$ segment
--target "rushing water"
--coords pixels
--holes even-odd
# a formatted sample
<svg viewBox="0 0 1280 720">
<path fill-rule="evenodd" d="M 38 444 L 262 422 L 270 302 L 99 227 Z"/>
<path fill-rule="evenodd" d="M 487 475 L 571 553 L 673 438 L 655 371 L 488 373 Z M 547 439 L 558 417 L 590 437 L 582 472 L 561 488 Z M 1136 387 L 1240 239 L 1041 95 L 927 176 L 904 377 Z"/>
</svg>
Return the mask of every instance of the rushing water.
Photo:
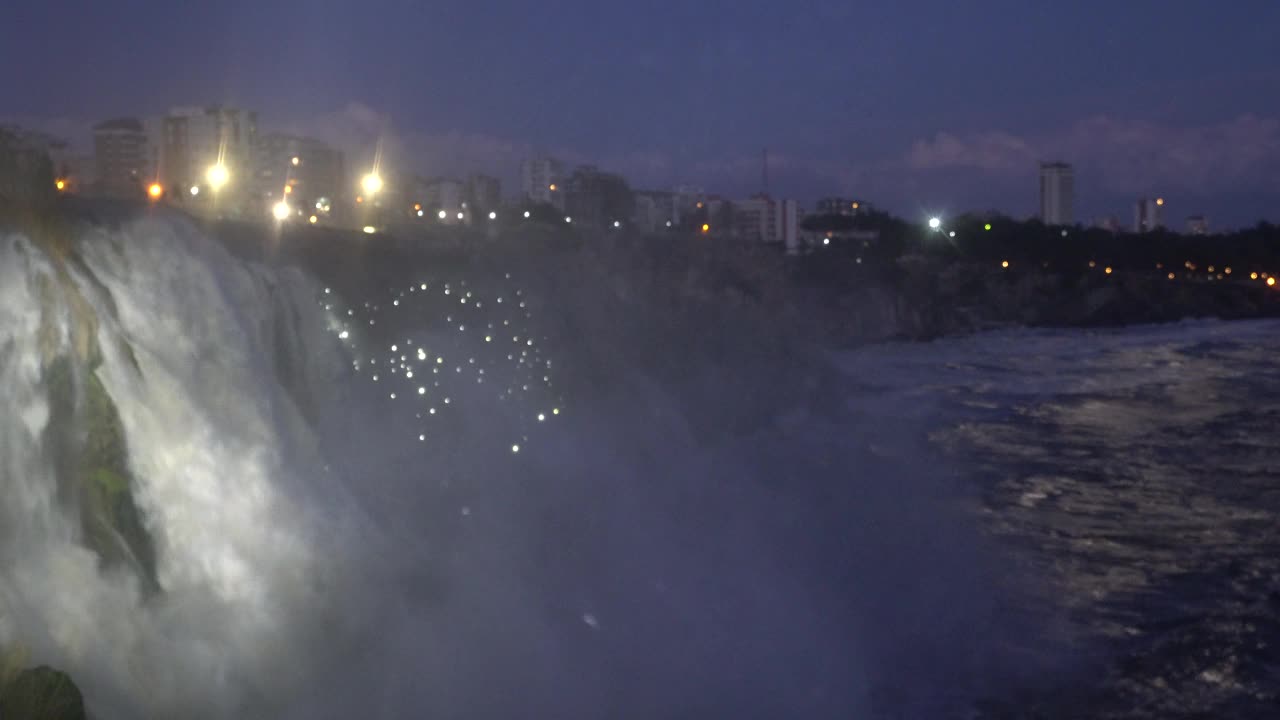
<svg viewBox="0 0 1280 720">
<path fill-rule="evenodd" d="M 844 359 L 846 369 L 862 381 L 866 392 L 901 408 L 927 407 L 932 437 L 964 469 L 979 500 L 974 520 L 1005 546 L 1010 566 L 1039 579 L 1037 604 L 1055 613 L 1066 652 L 1082 660 L 1087 674 L 1057 680 L 1055 689 L 1004 700 L 1010 718 L 1036 710 L 1044 717 L 1275 717 L 1280 681 L 1280 402 L 1280 323 L 1266 322 L 1199 322 L 1109 331 L 1016 331 L 922 345 L 877 347 Z"/>
<path fill-rule="evenodd" d="M 0 572 L 0 646 L 27 646 L 32 660 L 68 669 L 97 717 L 971 717 L 978 707 L 1003 718 L 1033 706 L 1068 718 L 1064 696 L 1114 716 L 1163 717 L 1183 707 L 1245 716 L 1274 697 L 1276 555 L 1276 325 L 1203 323 L 1102 333 L 1018 331 L 916 345 L 885 345 L 831 356 L 840 371 L 820 389 L 827 401 L 753 402 L 733 379 L 756 355 L 701 356 L 697 342 L 674 345 L 699 392 L 648 372 L 637 359 L 654 340 L 631 330 L 675 321 L 607 312 L 528 269 L 426 269 L 408 281 L 341 294 L 301 272 L 240 262 L 186 222 L 165 217 L 83 232 L 82 261 L 62 269 L 19 236 L 0 242 L 0 364 L 4 397 Z M 76 353 L 89 326 L 102 362 L 84 364 L 110 396 L 123 427 L 134 500 L 155 550 L 155 591 L 126 568 L 98 561 L 60 497 L 49 441 L 48 358 Z M 765 417 L 718 435 L 705 429 L 747 408 Z M 573 376 L 594 363 L 591 383 Z"/>
</svg>

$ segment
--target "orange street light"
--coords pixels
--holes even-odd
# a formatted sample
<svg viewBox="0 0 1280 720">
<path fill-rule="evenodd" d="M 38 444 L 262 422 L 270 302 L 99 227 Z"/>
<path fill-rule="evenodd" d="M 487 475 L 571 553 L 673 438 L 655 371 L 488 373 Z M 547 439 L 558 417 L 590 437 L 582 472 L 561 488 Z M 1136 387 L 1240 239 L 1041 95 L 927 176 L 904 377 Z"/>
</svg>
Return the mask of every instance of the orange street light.
<svg viewBox="0 0 1280 720">
<path fill-rule="evenodd" d="M 148 188 L 148 194 L 152 200 L 158 200 L 163 194 L 163 187 L 158 183 L 152 183 Z"/>
</svg>

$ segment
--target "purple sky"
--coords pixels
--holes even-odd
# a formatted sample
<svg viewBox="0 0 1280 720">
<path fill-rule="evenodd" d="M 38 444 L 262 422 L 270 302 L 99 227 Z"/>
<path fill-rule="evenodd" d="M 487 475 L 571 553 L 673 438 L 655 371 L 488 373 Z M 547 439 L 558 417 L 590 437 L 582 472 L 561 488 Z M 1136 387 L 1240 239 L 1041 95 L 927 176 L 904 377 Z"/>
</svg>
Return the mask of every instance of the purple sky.
<svg viewBox="0 0 1280 720">
<path fill-rule="evenodd" d="M 513 180 L 521 157 L 539 150 L 623 172 L 642 188 L 692 184 L 733 196 L 759 190 L 761 148 L 771 150 L 773 191 L 811 201 L 824 194 L 854 194 L 905 215 L 989 207 L 1024 216 L 1036 211 L 1036 161 L 1057 158 L 1077 165 L 1078 220 L 1113 214 L 1127 220 L 1134 197 L 1156 191 L 1169 199 L 1170 219 L 1204 212 L 1220 227 L 1280 218 L 1280 129 L 1280 4 L 1273 0 L 1077 2 L 906 0 L 901 2 L 653 0 L 626 4 L 599 0 L 362 2 L 49 2 L 10 6 L 0 33 L 0 115 L 78 134 L 93 121 L 120 114 L 155 115 L 176 104 L 230 102 L 260 110 L 264 129 L 304 130 L 359 149 L 381 133 L 389 136 L 403 168 L 430 175 L 482 170 Z"/>
</svg>

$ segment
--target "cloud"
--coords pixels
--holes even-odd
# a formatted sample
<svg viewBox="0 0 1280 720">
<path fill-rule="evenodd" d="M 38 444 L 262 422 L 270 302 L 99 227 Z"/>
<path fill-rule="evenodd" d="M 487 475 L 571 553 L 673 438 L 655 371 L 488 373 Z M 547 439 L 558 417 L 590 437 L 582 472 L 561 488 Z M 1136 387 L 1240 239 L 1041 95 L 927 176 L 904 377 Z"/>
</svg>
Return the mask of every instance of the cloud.
<svg viewBox="0 0 1280 720">
<path fill-rule="evenodd" d="M 1020 176 L 1033 173 L 1037 160 L 1061 160 L 1073 163 L 1079 171 L 1094 177 L 1102 190 L 1119 193 L 1140 193 L 1156 188 L 1202 194 L 1242 190 L 1280 189 L 1280 176 L 1273 171 L 1280 162 L 1280 119 L 1247 114 L 1230 120 L 1203 126 L 1180 127 L 1102 116 L 1089 117 L 1064 127 L 1022 136 L 1002 131 L 955 134 L 942 131 L 931 139 L 916 141 L 900 163 L 905 171 L 972 170 L 995 176 Z"/>
</svg>

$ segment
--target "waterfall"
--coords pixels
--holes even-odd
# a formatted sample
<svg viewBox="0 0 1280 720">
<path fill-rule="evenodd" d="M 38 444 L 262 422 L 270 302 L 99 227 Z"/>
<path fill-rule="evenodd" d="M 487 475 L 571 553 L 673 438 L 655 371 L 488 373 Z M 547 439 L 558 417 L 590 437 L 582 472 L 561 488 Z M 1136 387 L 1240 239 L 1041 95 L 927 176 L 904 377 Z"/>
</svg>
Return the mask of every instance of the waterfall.
<svg viewBox="0 0 1280 720">
<path fill-rule="evenodd" d="M 0 562 L 0 646 L 28 646 L 34 658 L 67 669 L 101 706 L 127 715 L 178 716 L 193 706 L 234 714 L 237 703 L 262 693 L 267 677 L 275 688 L 289 685 L 309 629 L 333 610 L 335 577 L 343 571 L 352 519 L 342 488 L 319 455 L 317 436 L 299 404 L 301 386 L 315 403 L 350 364 L 314 304 L 318 290 L 298 272 L 276 272 L 237 261 L 181 218 L 162 217 L 136 221 L 115 230 L 83 228 L 72 255 L 56 259 L 25 237 L 10 234 L 0 242 L 0 369 L 7 412 L 0 430 L 3 451 Z M 122 454 L 117 466 L 95 467 L 98 451 Z M 119 424 L 119 438 L 99 426 Z"/>
</svg>

